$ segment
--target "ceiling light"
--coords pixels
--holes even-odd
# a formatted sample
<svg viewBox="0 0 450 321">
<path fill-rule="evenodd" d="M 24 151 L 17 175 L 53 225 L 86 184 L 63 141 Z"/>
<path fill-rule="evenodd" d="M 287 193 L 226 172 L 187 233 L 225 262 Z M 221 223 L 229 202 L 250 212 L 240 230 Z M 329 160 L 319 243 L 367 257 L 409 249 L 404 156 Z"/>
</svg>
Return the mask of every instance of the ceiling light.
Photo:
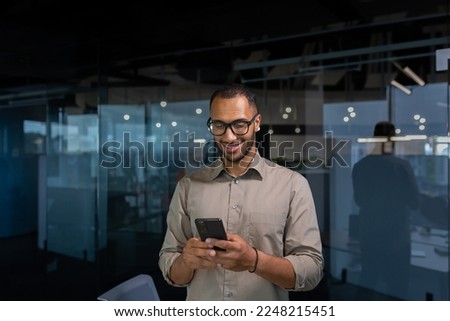
<svg viewBox="0 0 450 321">
<path fill-rule="evenodd" d="M 405 94 L 410 95 L 411 95 L 412 91 L 401 84 L 395 80 L 393 80 L 389 83 L 397 88 L 405 93 Z"/>
<path fill-rule="evenodd" d="M 436 142 L 439 143 L 450 143 L 450 137 L 442 136 L 440 136 L 436 138 Z"/>
<path fill-rule="evenodd" d="M 386 137 L 370 137 L 366 138 L 357 138 L 357 142 L 360 143 L 379 143 L 388 142 L 388 138 Z"/>
<path fill-rule="evenodd" d="M 390 138 L 391 141 L 404 141 L 421 140 L 426 140 L 427 138 L 427 136 L 425 135 L 407 135 L 403 136 L 395 136 Z"/>
<path fill-rule="evenodd" d="M 425 81 L 420 77 L 412 70 L 408 67 L 407 66 L 402 69 L 402 70 L 406 75 L 415 81 L 418 85 L 423 86 L 425 85 Z"/>
</svg>

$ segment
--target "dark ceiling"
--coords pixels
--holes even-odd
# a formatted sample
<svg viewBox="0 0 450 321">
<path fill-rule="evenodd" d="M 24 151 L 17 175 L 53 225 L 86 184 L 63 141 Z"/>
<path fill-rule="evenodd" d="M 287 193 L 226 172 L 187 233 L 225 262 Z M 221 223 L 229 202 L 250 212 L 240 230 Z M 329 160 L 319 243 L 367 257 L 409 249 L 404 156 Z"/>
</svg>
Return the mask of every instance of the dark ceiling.
<svg viewBox="0 0 450 321">
<path fill-rule="evenodd" d="M 269 60 L 299 57 L 306 53 L 336 52 L 358 48 L 370 47 L 374 34 L 393 30 L 392 39 L 383 38 L 379 42 L 406 42 L 424 38 L 423 27 L 447 23 L 447 0 L 410 1 L 405 8 L 405 1 L 356 0 L 280 1 L 269 4 L 250 4 L 244 1 L 210 2 L 203 4 L 195 2 L 148 1 L 104 2 L 15 0 L 1 3 L 0 11 L 0 92 L 12 87 L 52 83 L 77 85 L 84 78 L 97 75 L 101 71 L 135 85 L 161 85 L 169 82 L 144 75 L 139 71 L 147 68 L 172 64 L 182 78 L 194 81 L 200 77 L 202 82 L 222 83 L 235 77 L 257 78 L 264 73 L 263 68 L 233 73 L 233 64 L 237 61 L 252 61 L 252 53 L 263 52 Z"/>
</svg>

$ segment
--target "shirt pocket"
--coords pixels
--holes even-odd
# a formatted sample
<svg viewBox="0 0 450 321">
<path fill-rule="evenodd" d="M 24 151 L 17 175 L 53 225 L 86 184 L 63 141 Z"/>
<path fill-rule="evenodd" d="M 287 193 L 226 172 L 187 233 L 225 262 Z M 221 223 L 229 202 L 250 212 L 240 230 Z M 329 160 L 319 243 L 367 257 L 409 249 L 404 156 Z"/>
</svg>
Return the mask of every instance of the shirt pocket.
<svg viewBox="0 0 450 321">
<path fill-rule="evenodd" d="M 286 224 L 286 214 L 281 212 L 271 212 L 254 211 L 250 212 L 249 227 L 249 244 L 269 254 L 281 257 L 283 254 L 284 244 L 283 244 L 285 224 Z"/>
</svg>

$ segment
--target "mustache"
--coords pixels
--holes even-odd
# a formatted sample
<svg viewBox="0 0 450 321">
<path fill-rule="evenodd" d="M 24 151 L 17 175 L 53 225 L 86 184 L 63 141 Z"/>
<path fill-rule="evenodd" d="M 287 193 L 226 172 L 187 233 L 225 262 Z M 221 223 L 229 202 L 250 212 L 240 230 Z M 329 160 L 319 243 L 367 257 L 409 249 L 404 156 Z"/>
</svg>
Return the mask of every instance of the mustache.
<svg viewBox="0 0 450 321">
<path fill-rule="evenodd" d="M 230 146 L 235 146 L 243 144 L 247 145 L 244 147 L 246 148 L 240 150 L 242 156 L 244 156 L 248 155 L 251 150 L 252 152 L 252 148 L 258 146 L 256 141 L 252 140 L 249 140 L 245 141 L 236 141 L 225 143 L 218 142 L 217 145 L 219 145 L 219 148 L 222 154 L 226 153 L 225 152 L 225 148 L 229 147 Z"/>
</svg>

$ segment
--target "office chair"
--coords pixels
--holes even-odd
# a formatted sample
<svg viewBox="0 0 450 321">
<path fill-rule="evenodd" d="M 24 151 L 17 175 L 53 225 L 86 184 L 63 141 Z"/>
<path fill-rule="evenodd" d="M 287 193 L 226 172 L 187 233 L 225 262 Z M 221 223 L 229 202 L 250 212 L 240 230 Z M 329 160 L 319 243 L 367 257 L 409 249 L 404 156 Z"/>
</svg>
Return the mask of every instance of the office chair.
<svg viewBox="0 0 450 321">
<path fill-rule="evenodd" d="M 103 301 L 159 301 L 160 299 L 155 285 L 153 280 L 151 276 L 146 274 L 140 274 L 125 281 L 121 283 L 97 297 L 98 300 Z"/>
</svg>

